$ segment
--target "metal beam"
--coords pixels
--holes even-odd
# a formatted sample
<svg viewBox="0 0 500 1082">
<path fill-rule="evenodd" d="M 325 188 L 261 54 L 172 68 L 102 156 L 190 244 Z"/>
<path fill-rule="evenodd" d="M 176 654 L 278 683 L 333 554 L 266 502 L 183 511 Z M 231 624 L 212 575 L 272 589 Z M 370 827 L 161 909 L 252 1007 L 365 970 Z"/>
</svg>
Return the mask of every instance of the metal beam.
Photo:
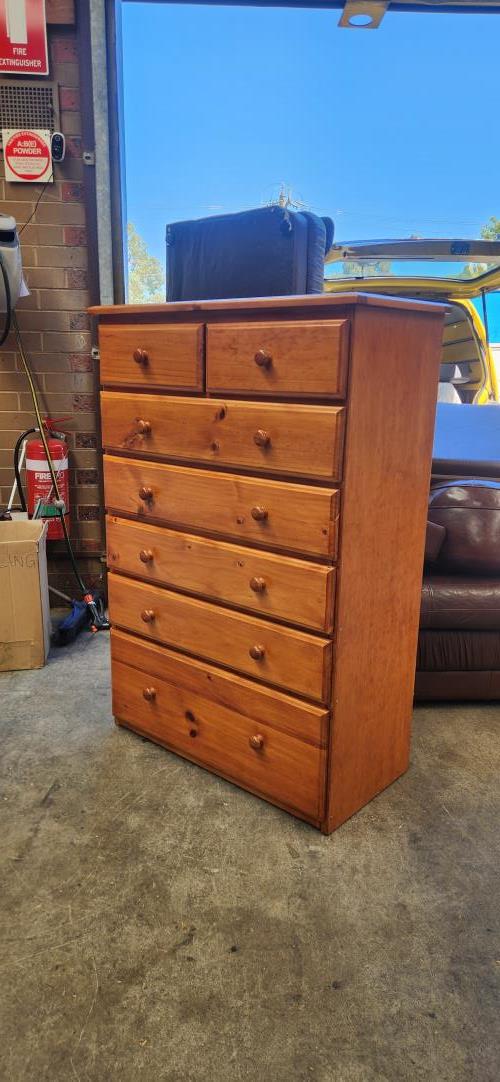
<svg viewBox="0 0 500 1082">
<path fill-rule="evenodd" d="M 500 0 L 446 0 L 397 0 L 393 2 L 389 1 L 387 8 L 392 12 L 409 12 L 431 14 L 449 13 L 456 14 L 500 14 Z M 155 3 L 186 3 L 204 6 L 234 6 L 267 7 L 274 8 L 281 7 L 306 9 L 341 10 L 345 5 L 344 0 L 121 0 L 122 3 L 134 2 Z"/>
<path fill-rule="evenodd" d="M 99 276 L 101 304 L 110 304 L 114 302 L 113 269 L 112 221 L 110 191 L 110 171 L 109 148 L 106 25 L 104 0 L 88 0 L 91 46 L 91 60 L 95 138 L 95 171 Z"/>
</svg>

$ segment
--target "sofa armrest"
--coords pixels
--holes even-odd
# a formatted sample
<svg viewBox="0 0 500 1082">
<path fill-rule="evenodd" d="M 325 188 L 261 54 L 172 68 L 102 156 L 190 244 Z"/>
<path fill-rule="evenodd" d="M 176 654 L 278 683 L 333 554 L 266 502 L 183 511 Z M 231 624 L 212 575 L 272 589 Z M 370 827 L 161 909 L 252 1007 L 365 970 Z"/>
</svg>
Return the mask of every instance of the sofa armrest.
<svg viewBox="0 0 500 1082">
<path fill-rule="evenodd" d="M 427 522 L 425 546 L 425 562 L 433 562 L 437 560 L 441 550 L 446 534 L 446 527 L 428 520 Z"/>
</svg>

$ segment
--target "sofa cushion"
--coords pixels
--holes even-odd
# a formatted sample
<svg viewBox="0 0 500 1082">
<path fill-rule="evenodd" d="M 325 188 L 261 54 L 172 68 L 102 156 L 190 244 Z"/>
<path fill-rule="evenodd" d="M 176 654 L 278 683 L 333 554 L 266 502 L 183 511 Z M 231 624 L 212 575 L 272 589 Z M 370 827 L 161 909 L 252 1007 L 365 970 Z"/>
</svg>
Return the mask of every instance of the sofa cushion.
<svg viewBox="0 0 500 1082">
<path fill-rule="evenodd" d="M 500 670 L 500 632 L 485 630 L 460 630 L 456 629 L 444 630 L 421 629 L 419 634 L 417 658 L 417 670 L 422 671 L 465 671 Z"/>
<path fill-rule="evenodd" d="M 446 533 L 439 556 L 439 568 L 460 573 L 481 574 L 500 574 L 500 482 L 472 479 L 446 482 L 433 488 L 430 493 L 428 516 L 429 520 L 445 527 Z"/>
<path fill-rule="evenodd" d="M 461 576 L 426 575 L 423 580 L 420 622 L 420 628 L 491 630 L 500 631 L 500 578 L 472 578 Z"/>
<path fill-rule="evenodd" d="M 461 671 L 417 672 L 415 683 L 415 697 L 417 701 L 436 701 L 465 700 L 472 701 L 476 700 L 491 701 L 500 699 L 500 671 L 483 670 L 465 672 Z"/>
</svg>

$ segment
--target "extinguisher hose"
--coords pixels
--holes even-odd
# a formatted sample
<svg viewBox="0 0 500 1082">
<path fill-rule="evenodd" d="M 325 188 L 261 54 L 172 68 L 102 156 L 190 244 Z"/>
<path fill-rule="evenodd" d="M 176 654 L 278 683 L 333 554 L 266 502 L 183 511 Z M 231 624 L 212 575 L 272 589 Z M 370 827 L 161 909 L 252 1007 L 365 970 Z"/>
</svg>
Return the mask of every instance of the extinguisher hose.
<svg viewBox="0 0 500 1082">
<path fill-rule="evenodd" d="M 21 434 L 16 442 L 14 450 L 14 468 L 16 484 L 21 507 L 21 511 L 26 512 L 27 508 L 21 477 L 19 465 L 19 458 L 21 447 L 25 439 L 31 434 L 38 431 L 34 428 L 30 428 Z"/>
<path fill-rule="evenodd" d="M 63 529 L 67 549 L 77 581 L 81 590 L 84 595 L 88 593 L 77 566 L 74 556 L 68 532 L 57 477 L 50 452 L 43 420 L 40 411 L 36 388 L 24 348 L 15 311 L 12 311 L 12 321 L 23 366 L 30 389 L 36 418 L 47 461 L 54 494 Z"/>
<path fill-rule="evenodd" d="M 93 596 L 88 590 L 80 574 L 74 555 L 67 527 L 64 511 L 64 503 L 61 498 L 56 474 L 49 448 L 44 424 L 39 408 L 37 392 L 28 360 L 26 356 L 15 311 L 12 311 L 11 316 L 18 347 L 24 369 L 29 385 L 38 426 L 48 465 L 57 507 L 60 517 L 67 549 L 74 573 L 91 617 L 91 625 L 93 630 L 110 628 L 105 618 L 102 605 L 94 600 Z"/>
</svg>

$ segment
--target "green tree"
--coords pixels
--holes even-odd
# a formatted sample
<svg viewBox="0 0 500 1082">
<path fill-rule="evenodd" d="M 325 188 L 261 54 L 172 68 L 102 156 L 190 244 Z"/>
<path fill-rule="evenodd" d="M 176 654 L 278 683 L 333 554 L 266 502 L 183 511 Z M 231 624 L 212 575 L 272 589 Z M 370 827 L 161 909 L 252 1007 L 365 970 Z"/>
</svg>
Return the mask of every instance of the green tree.
<svg viewBox="0 0 500 1082">
<path fill-rule="evenodd" d="M 363 279 L 377 277 L 386 277 L 391 275 L 392 271 L 392 264 L 390 260 L 384 259 L 377 259 L 370 261 L 362 262 L 354 260 L 345 260 L 326 265 L 326 275 L 325 280 L 337 280 L 343 277 L 348 278 L 358 278 Z"/>
<path fill-rule="evenodd" d="M 481 238 L 488 240 L 495 240 L 500 239 L 500 218 L 492 216 L 489 220 L 481 229 Z"/>
<path fill-rule="evenodd" d="M 380 259 L 370 263 L 362 263 L 354 261 L 348 261 L 344 262 L 342 268 L 344 276 L 351 277 L 383 277 L 391 274 L 391 261 L 386 259 Z"/>
<path fill-rule="evenodd" d="M 128 223 L 127 231 L 128 241 L 128 298 L 131 304 L 160 303 L 165 301 L 165 275 L 160 261 L 149 253 L 145 242 L 132 223 Z"/>
<path fill-rule="evenodd" d="M 481 227 L 480 234 L 481 238 L 485 240 L 495 240 L 500 239 L 500 219 L 493 216 L 491 216 L 488 222 Z M 462 278 L 469 278 L 476 277 L 484 273 L 489 269 L 487 264 L 476 264 L 470 263 L 465 266 L 463 272 L 458 276 Z"/>
</svg>

